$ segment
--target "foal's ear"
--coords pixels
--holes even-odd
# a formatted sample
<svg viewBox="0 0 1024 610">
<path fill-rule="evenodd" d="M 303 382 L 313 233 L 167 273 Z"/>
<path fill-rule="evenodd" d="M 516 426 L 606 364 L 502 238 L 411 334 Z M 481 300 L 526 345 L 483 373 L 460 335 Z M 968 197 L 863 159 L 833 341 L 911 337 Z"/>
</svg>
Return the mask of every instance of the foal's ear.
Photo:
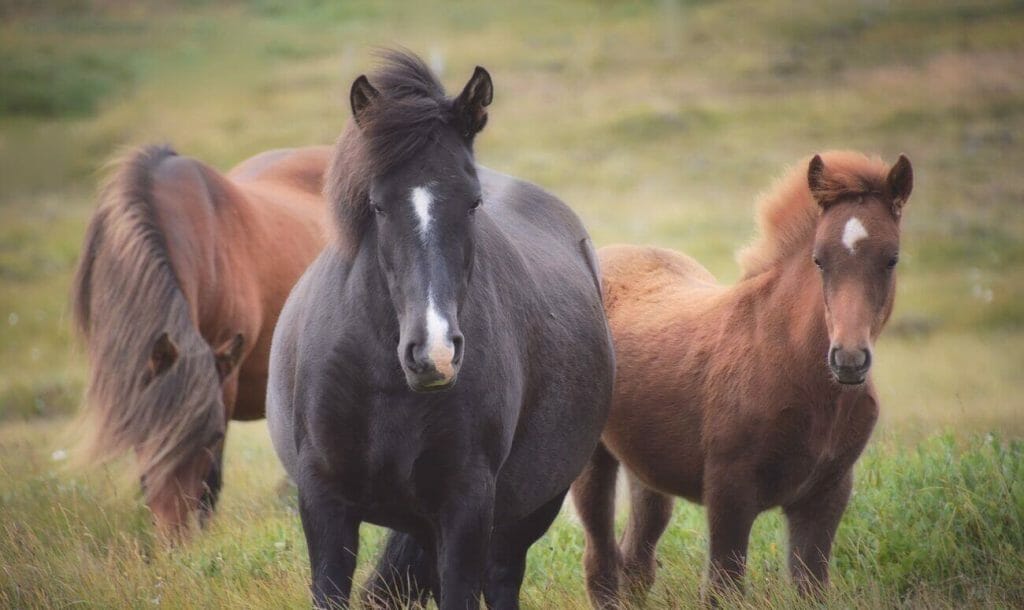
<svg viewBox="0 0 1024 610">
<path fill-rule="evenodd" d="M 490 75 L 484 68 L 477 66 L 472 76 L 455 102 L 455 109 L 463 123 L 463 136 L 471 138 L 485 127 L 488 118 L 486 107 L 491 104 L 493 97 L 493 86 Z"/>
<path fill-rule="evenodd" d="M 144 382 L 147 383 L 170 368 L 178 358 L 178 349 L 166 331 L 160 334 L 156 339 L 153 344 L 144 377 Z"/>
<path fill-rule="evenodd" d="M 892 167 L 887 177 L 887 182 L 892 199 L 893 211 L 898 218 L 903 207 L 907 202 L 913 188 L 913 173 L 912 166 L 909 160 L 905 155 L 901 154 L 898 160 Z"/>
<path fill-rule="evenodd" d="M 240 332 L 215 350 L 215 361 L 218 374 L 221 382 L 236 368 L 240 361 L 243 353 L 244 339 Z"/>
<path fill-rule="evenodd" d="M 825 165 L 820 155 L 816 154 L 809 163 L 807 176 L 809 189 L 817 202 L 818 200 L 819 205 L 823 205 L 823 201 L 826 194 Z"/>
<path fill-rule="evenodd" d="M 353 83 L 350 93 L 350 103 L 353 117 L 357 125 L 361 125 L 361 119 L 365 111 L 380 95 L 377 89 L 373 87 L 368 78 L 364 75 L 360 75 Z"/>
</svg>

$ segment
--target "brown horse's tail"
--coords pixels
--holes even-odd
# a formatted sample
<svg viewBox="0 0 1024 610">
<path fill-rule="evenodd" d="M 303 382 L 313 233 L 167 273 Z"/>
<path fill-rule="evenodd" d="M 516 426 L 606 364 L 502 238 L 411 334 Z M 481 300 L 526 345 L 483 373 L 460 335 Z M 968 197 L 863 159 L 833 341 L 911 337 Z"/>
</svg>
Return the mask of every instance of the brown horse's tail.
<svg viewBox="0 0 1024 610">
<path fill-rule="evenodd" d="M 168 146 L 150 146 L 132 152 L 118 162 L 101 193 L 98 206 L 88 226 L 72 288 L 72 305 L 75 327 L 84 340 L 91 367 L 85 401 L 85 415 L 92 429 L 86 440 L 89 458 L 100 461 L 135 449 L 148 490 L 160 490 L 188 458 L 210 446 L 224 429 L 224 415 L 212 352 L 196 328 L 170 258 L 165 237 L 154 210 L 154 173 L 160 164 L 177 154 Z"/>
</svg>

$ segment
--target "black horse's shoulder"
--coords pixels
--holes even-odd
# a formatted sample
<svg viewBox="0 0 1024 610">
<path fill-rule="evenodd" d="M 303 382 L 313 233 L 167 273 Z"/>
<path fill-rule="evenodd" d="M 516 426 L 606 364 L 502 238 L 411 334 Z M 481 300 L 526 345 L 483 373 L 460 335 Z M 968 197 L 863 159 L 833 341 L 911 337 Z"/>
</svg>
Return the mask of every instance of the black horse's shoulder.
<svg viewBox="0 0 1024 610">
<path fill-rule="evenodd" d="M 579 218 L 569 205 L 539 185 L 524 179 L 508 175 L 480 166 L 477 171 L 484 193 L 485 204 L 497 209 L 495 214 L 499 220 L 507 218 L 506 214 L 516 215 L 529 229 L 530 233 L 537 236 L 548 235 L 574 248 L 583 239 L 588 238 L 588 234 Z"/>
</svg>

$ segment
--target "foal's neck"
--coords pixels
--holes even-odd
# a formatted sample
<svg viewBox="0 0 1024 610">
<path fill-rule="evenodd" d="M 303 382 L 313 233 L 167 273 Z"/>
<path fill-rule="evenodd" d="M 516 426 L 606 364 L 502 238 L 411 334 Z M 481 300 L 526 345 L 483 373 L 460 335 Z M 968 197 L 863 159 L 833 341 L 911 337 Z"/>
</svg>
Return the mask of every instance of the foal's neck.
<svg viewBox="0 0 1024 610">
<path fill-rule="evenodd" d="M 830 387 L 836 386 L 831 381 L 831 374 L 828 370 L 826 357 L 830 343 L 825 317 L 824 294 L 820 275 L 809 257 L 795 254 L 784 260 L 775 268 L 747 281 L 757 283 L 755 289 L 761 292 L 758 302 L 757 322 L 762 328 L 776 329 L 772 336 L 775 341 L 774 357 L 784 359 L 794 372 L 798 372 L 811 382 L 822 380 Z"/>
</svg>

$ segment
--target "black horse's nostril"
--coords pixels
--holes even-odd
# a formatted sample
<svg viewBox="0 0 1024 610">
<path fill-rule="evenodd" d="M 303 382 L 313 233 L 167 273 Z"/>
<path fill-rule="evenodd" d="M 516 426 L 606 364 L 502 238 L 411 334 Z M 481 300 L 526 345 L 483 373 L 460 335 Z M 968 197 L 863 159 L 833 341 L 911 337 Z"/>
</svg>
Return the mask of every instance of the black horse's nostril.
<svg viewBox="0 0 1024 610">
<path fill-rule="evenodd" d="M 463 355 L 464 345 L 464 339 L 462 334 L 455 334 L 452 338 L 453 350 L 452 365 L 457 366 L 461 361 Z"/>
<path fill-rule="evenodd" d="M 418 373 L 422 373 L 426 369 L 424 365 L 417 357 L 418 346 L 412 342 L 408 342 L 404 351 L 404 365 L 411 371 Z"/>
</svg>

